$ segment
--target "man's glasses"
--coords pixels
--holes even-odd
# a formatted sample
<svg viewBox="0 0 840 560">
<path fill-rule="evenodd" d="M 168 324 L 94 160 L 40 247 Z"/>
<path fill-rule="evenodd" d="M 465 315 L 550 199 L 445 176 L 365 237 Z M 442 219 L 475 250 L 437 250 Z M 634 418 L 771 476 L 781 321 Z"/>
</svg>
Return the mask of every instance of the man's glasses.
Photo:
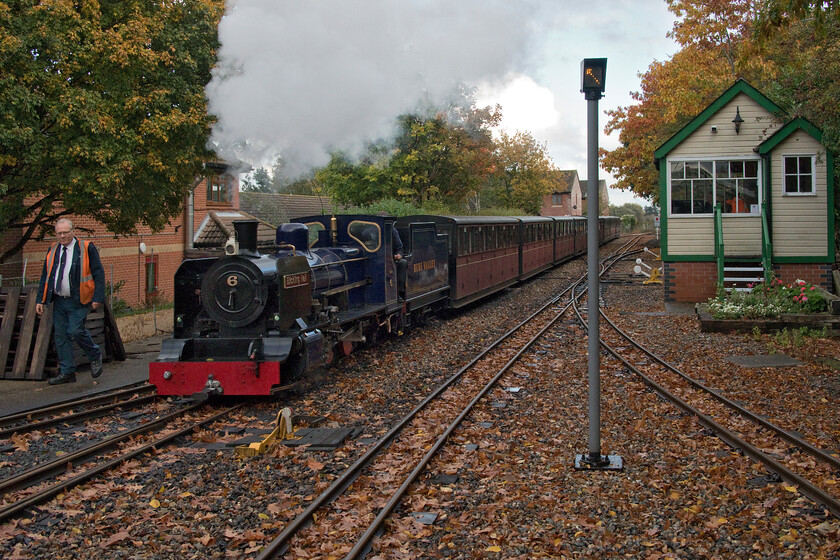
<svg viewBox="0 0 840 560">
<path fill-rule="evenodd" d="M 72 234 L 72 230 L 64 232 L 59 232 L 57 231 L 55 232 L 57 237 L 67 236 Z"/>
</svg>

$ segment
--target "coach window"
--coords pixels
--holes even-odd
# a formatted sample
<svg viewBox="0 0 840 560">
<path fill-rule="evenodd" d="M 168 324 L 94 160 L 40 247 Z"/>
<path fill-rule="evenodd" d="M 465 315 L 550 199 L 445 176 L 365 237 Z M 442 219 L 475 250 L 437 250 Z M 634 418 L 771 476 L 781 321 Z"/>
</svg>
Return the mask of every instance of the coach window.
<svg viewBox="0 0 840 560">
<path fill-rule="evenodd" d="M 462 227 L 457 230 L 458 240 L 458 252 L 459 256 L 467 255 L 470 252 L 469 247 L 469 233 L 467 228 Z"/>
<path fill-rule="evenodd" d="M 378 224 L 370 222 L 360 221 L 352 221 L 348 227 L 348 235 L 353 239 L 359 242 L 367 252 L 374 252 L 378 251 L 381 245 L 381 230 Z"/>
<path fill-rule="evenodd" d="M 308 245 L 311 249 L 311 247 L 315 246 L 318 241 L 319 237 L 319 232 L 326 229 L 324 225 L 319 222 L 314 222 L 305 224 L 308 229 Z"/>
<path fill-rule="evenodd" d="M 472 232 L 471 247 L 473 252 L 482 252 L 484 249 L 482 235 L 482 231 L 480 227 L 473 227 Z"/>
</svg>

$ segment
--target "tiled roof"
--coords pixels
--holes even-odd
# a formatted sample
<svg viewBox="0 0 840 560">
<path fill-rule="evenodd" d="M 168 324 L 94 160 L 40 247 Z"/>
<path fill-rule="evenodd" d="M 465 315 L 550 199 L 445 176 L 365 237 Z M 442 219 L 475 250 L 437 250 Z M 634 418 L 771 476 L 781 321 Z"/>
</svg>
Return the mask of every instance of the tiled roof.
<svg viewBox="0 0 840 560">
<path fill-rule="evenodd" d="M 557 193 L 564 194 L 571 193 L 574 182 L 577 177 L 577 170 L 555 170 L 553 179 L 555 186 L 554 192 Z"/>
<path fill-rule="evenodd" d="M 234 232 L 233 222 L 237 220 L 258 219 L 257 242 L 258 246 L 265 246 L 275 244 L 275 227 L 247 213 L 241 211 L 231 210 L 229 211 L 210 211 L 199 226 L 194 238 L 194 247 L 201 248 L 223 247 Z"/>
<path fill-rule="evenodd" d="M 599 197 L 603 200 L 608 200 L 608 194 L 606 182 L 604 179 L 599 179 Z M 582 196 L 585 200 L 587 197 L 587 190 L 588 192 L 587 180 L 580 180 L 580 184 L 581 188 Z"/>
<path fill-rule="evenodd" d="M 337 209 L 328 197 L 248 192 L 240 192 L 240 208 L 267 223 L 277 226 L 295 219 L 306 216 L 330 214 Z"/>
</svg>

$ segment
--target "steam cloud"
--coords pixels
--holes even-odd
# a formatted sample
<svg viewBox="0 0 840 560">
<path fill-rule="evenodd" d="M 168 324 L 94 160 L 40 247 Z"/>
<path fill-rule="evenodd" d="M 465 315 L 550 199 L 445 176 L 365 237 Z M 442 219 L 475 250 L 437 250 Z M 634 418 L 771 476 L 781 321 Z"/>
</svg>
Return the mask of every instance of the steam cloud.
<svg viewBox="0 0 840 560">
<path fill-rule="evenodd" d="M 255 166 L 269 163 L 279 153 L 299 171 L 327 163 L 331 149 L 357 153 L 368 140 L 389 136 L 396 116 L 414 108 L 421 97 L 442 98 L 460 81 L 472 85 L 501 79 L 516 68 L 527 50 L 533 13 L 531 0 L 229 0 L 226 14 L 219 27 L 221 46 L 214 76 L 206 88 L 210 112 L 218 118 L 211 137 L 211 147 L 228 161 L 239 160 Z"/>
</svg>

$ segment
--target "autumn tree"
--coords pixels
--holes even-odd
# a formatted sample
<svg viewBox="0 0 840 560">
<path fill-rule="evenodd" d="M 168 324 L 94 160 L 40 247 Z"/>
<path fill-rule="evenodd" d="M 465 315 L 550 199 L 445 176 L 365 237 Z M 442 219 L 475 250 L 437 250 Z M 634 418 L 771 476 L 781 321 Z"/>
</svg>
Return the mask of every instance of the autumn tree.
<svg viewBox="0 0 840 560">
<path fill-rule="evenodd" d="M 43 237 L 59 217 L 70 214 L 92 216 L 116 233 L 132 233 L 140 223 L 159 230 L 177 213 L 203 163 L 213 155 L 205 148 L 212 119 L 207 113 L 203 87 L 209 80 L 218 44 L 217 24 L 224 11 L 224 0 L 101 0 L 97 2 L 75 2 L 68 0 L 10 0 L 0 3 L 0 58 L 3 70 L 0 80 L 0 232 L 19 227 L 22 240 L 0 256 L 0 263 L 9 259 L 30 239 Z"/>
<path fill-rule="evenodd" d="M 552 178 L 554 167 L 548 154 L 546 145 L 536 141 L 530 133 L 518 132 L 511 136 L 502 131 L 500 138 L 496 142 L 496 165 L 489 182 L 489 194 L 498 205 L 513 208 L 519 208 L 531 214 L 539 214 L 544 195 L 550 193 L 554 185 Z"/>
<path fill-rule="evenodd" d="M 775 67 L 759 55 L 759 47 L 753 38 L 753 26 L 758 14 L 755 0 L 668 0 L 668 8 L 678 18 L 670 34 L 682 48 L 668 61 L 655 61 L 641 77 L 641 91 L 630 94 L 637 103 L 608 112 L 610 119 L 605 127 L 608 133 L 619 132 L 620 146 L 612 151 L 601 150 L 602 162 L 605 169 L 618 179 L 614 187 L 633 192 L 654 201 L 658 200 L 658 171 L 654 168 L 653 152 L 738 78 L 743 77 L 760 88 L 774 75 Z"/>
<path fill-rule="evenodd" d="M 477 108 L 469 91 L 459 93 L 452 102 L 441 107 L 419 107 L 417 112 L 400 116 L 397 120 L 397 133 L 394 139 L 372 143 L 359 161 L 353 162 L 344 154 L 334 154 L 327 166 L 316 173 L 316 180 L 325 186 L 338 203 L 353 205 L 366 205 L 387 198 L 409 202 L 419 206 L 431 201 L 449 205 L 457 205 L 476 195 L 492 170 L 494 162 L 492 138 L 490 128 L 499 122 L 500 115 L 499 108 Z"/>
</svg>

